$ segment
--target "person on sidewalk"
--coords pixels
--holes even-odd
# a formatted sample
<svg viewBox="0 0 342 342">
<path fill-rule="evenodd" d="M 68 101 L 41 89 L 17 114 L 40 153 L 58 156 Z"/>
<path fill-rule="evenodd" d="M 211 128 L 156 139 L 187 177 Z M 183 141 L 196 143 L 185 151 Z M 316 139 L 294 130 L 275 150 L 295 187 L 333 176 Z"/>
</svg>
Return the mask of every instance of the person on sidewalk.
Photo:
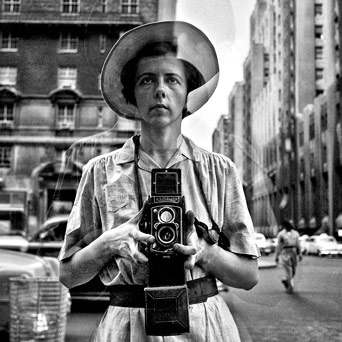
<svg viewBox="0 0 342 342">
<path fill-rule="evenodd" d="M 285 277 L 282 282 L 285 288 L 288 293 L 292 293 L 294 286 L 294 277 L 296 273 L 297 263 L 302 260 L 302 256 L 299 237 L 299 233 L 295 229 L 294 225 L 289 221 L 284 221 L 282 224 L 283 229 L 279 232 L 277 236 L 278 242 L 275 255 L 275 262 L 280 264 L 283 266 L 285 273 Z"/>
</svg>

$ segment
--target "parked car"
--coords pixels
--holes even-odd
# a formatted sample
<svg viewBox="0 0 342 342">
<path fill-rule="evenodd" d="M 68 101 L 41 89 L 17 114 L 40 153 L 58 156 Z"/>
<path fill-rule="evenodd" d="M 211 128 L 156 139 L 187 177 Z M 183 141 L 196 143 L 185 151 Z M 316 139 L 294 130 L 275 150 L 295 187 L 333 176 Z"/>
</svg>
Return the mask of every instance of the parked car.
<svg viewBox="0 0 342 342">
<path fill-rule="evenodd" d="M 267 243 L 265 235 L 261 233 L 255 233 L 255 237 L 256 243 L 258 247 L 261 254 L 262 255 L 269 255 L 271 252 L 271 248 L 269 244 Z"/>
<path fill-rule="evenodd" d="M 62 246 L 65 234 L 68 219 L 68 215 L 59 215 L 50 218 L 45 221 L 41 226 L 33 235 L 28 238 L 29 243 L 28 244 L 27 252 L 40 255 L 58 257 L 59 252 Z"/>
<path fill-rule="evenodd" d="M 59 264 L 56 258 L 34 256 L 21 252 L 0 249 L 0 329 L 0 341 L 9 341 L 10 311 L 10 278 L 25 277 L 27 278 L 32 277 L 57 277 Z M 39 316 L 42 320 L 46 316 L 43 314 Z M 35 326 L 38 330 L 39 322 Z M 36 331 L 37 335 L 39 335 L 39 331 Z M 56 299 L 51 297 L 52 301 Z"/>
<path fill-rule="evenodd" d="M 319 256 L 334 255 L 342 255 L 342 244 L 337 243 L 336 239 L 332 236 L 330 236 L 326 234 L 322 234 L 320 235 L 315 235 L 307 238 L 306 241 L 306 246 L 305 246 L 307 255 L 308 254 L 314 254 Z"/>
<path fill-rule="evenodd" d="M 278 242 L 277 238 L 270 238 L 266 239 L 266 242 L 269 247 L 270 247 L 270 251 L 271 253 L 275 252 L 275 251 L 277 247 Z"/>
<path fill-rule="evenodd" d="M 299 238 L 301 250 L 302 254 L 306 254 L 307 252 L 307 241 L 309 237 L 307 234 L 305 234 L 299 237 Z"/>
<path fill-rule="evenodd" d="M 34 255 L 54 257 L 58 257 L 59 252 L 62 246 L 67 225 L 68 215 L 59 215 L 47 219 L 35 233 L 31 237 L 21 233 L 17 235 L 0 236 L 0 248 L 23 251 Z M 109 294 L 105 287 L 100 280 L 98 276 L 97 276 L 87 283 L 80 286 L 75 287 L 70 290 L 72 301 L 83 300 L 109 301 Z"/>
</svg>

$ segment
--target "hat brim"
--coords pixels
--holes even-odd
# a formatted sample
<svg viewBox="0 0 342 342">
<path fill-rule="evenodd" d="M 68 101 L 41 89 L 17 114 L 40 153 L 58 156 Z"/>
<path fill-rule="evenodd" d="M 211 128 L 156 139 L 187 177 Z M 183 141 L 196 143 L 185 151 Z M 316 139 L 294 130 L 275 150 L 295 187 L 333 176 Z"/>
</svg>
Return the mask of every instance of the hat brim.
<svg viewBox="0 0 342 342">
<path fill-rule="evenodd" d="M 112 110 L 122 117 L 135 120 L 140 120 L 140 115 L 135 106 L 127 102 L 122 93 L 122 84 L 120 79 L 122 70 L 128 61 L 132 59 L 143 46 L 150 43 L 168 41 L 175 43 L 178 47 L 177 58 L 185 60 L 197 68 L 204 78 L 205 84 L 189 93 L 187 100 L 187 109 L 189 114 L 193 113 L 203 106 L 209 99 L 215 90 L 218 82 L 219 74 L 219 69 L 217 56 L 214 47 L 206 35 L 196 27 L 188 23 L 179 21 L 164 21 L 142 25 L 127 32 L 120 37 L 109 53 L 104 63 L 101 74 L 101 89 L 104 100 Z"/>
</svg>

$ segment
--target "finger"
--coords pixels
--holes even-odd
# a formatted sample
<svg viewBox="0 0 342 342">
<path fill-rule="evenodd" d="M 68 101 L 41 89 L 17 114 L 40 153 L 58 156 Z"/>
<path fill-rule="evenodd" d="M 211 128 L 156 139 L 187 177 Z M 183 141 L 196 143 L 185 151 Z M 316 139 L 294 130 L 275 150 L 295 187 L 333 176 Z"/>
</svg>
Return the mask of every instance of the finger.
<svg viewBox="0 0 342 342">
<path fill-rule="evenodd" d="M 187 210 L 186 217 L 187 225 L 190 226 L 192 226 L 194 224 L 195 218 L 194 214 L 190 209 L 188 212 Z"/>
<path fill-rule="evenodd" d="M 197 248 L 194 246 L 188 245 L 174 244 L 173 247 L 173 249 L 177 252 L 181 254 L 188 255 L 195 255 L 197 252 Z"/>
<path fill-rule="evenodd" d="M 144 233 L 138 230 L 137 229 L 134 233 L 134 236 L 135 240 L 136 240 L 143 243 L 150 244 L 148 243 L 153 243 L 155 241 L 155 237 L 153 235 L 147 234 Z"/>
<path fill-rule="evenodd" d="M 137 250 L 137 251 L 132 254 L 132 258 L 134 262 L 139 263 L 144 263 L 148 262 L 148 258 L 142 253 Z"/>
</svg>

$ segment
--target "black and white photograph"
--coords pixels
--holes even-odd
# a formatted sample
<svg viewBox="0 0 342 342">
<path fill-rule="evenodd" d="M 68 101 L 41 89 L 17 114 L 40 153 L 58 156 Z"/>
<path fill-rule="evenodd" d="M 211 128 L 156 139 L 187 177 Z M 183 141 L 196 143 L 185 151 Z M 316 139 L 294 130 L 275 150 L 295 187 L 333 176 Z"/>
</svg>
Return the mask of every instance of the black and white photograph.
<svg viewBox="0 0 342 342">
<path fill-rule="evenodd" d="M 342 28 L 342 0 L 0 0 L 0 340 L 4 342 L 338 342 L 342 341 Z"/>
</svg>

